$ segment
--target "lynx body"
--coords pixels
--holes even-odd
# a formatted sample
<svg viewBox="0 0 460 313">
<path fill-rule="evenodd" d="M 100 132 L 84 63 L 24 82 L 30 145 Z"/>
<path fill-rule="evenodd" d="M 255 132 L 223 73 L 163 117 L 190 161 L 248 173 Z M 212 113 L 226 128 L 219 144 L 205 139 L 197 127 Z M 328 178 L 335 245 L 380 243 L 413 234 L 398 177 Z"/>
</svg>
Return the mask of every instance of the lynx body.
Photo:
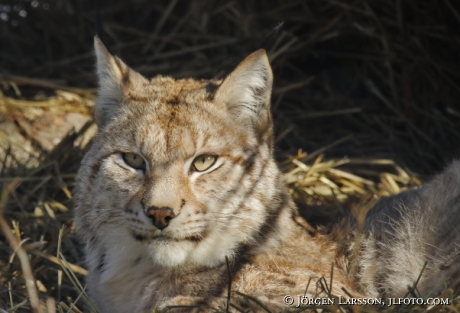
<svg viewBox="0 0 460 313">
<path fill-rule="evenodd" d="M 89 272 L 87 280 L 90 297 L 100 312 L 149 312 L 169 306 L 201 306 L 194 309 L 204 311 L 211 307 L 225 307 L 231 280 L 232 303 L 259 311 L 257 303 L 237 295 L 236 291 L 255 297 L 276 310 L 284 309 L 283 296 L 288 295 L 326 296 L 327 292 L 347 297 L 344 288 L 354 296 L 399 296 L 416 280 L 425 261 L 440 257 L 421 281 L 422 290 L 428 290 L 430 276 L 440 282 L 448 275 L 458 274 L 459 256 L 455 255 L 460 236 L 456 189 L 441 199 L 434 197 L 429 186 L 410 197 L 431 199 L 409 201 L 415 208 L 400 211 L 403 202 L 376 209 L 368 222 L 368 229 L 357 249 L 353 226 L 345 229 L 347 242 L 338 242 L 331 236 L 314 229 L 302 219 L 290 197 L 273 157 L 272 124 L 269 105 L 272 82 L 272 72 L 265 53 L 262 49 L 250 55 L 224 81 L 162 78 L 148 80 L 128 67 L 119 59 L 111 55 L 97 37 L 95 43 L 100 90 L 95 115 L 99 130 L 92 146 L 82 162 L 77 181 L 76 196 L 76 228 L 86 247 L 86 262 Z M 446 188 L 453 184 L 460 185 L 460 172 L 456 164 L 456 173 L 432 182 Z M 446 215 L 437 221 L 436 228 L 447 221 L 453 232 L 448 234 L 429 227 L 432 214 Z M 350 271 L 350 261 L 357 259 L 358 271 Z M 334 268 L 332 289 L 327 291 L 332 268 Z M 448 238 L 450 243 L 435 239 L 438 235 Z M 446 202 L 453 205 L 445 213 Z M 387 216 L 394 217 L 387 226 Z"/>
</svg>

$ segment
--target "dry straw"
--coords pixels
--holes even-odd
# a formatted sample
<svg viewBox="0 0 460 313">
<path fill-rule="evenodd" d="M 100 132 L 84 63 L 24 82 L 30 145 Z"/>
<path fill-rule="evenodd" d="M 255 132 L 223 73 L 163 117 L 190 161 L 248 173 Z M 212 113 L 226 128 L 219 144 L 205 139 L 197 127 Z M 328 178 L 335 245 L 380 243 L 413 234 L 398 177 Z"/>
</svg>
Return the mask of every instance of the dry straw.
<svg viewBox="0 0 460 313">
<path fill-rule="evenodd" d="M 349 0 L 200 1 L 154 1 L 140 0 L 132 2 L 114 1 L 100 6 L 108 45 L 131 66 L 147 76 L 159 74 L 181 77 L 222 77 L 249 53 L 258 48 L 271 28 L 281 21 L 286 22 L 284 28 L 267 47 L 275 75 L 272 108 L 276 131 L 276 153 L 292 195 L 301 206 L 302 214 L 316 223 L 333 220 L 339 215 L 355 214 L 360 220 L 368 207 L 380 197 L 397 193 L 420 183 L 415 174 L 431 174 L 443 167 L 451 158 L 459 155 L 460 43 L 458 32 L 460 25 L 460 6 L 453 0 L 428 1 L 408 0 Z M 72 216 L 74 178 L 80 161 L 95 130 L 91 120 L 96 92 L 92 47 L 94 9 L 91 1 L 9 1 L 0 6 L 2 51 L 0 61 L 0 181 L 3 190 L 0 209 L 0 312 L 80 312 L 93 310 L 85 291 L 82 247 L 73 235 Z M 460 311 L 459 289 L 447 288 L 442 295 L 456 300 L 449 306 L 397 308 L 387 308 L 419 312 Z M 250 295 L 239 294 L 229 286 L 229 307 L 244 312 L 230 301 L 234 296 L 243 299 L 255 310 L 269 310 Z M 328 311 L 377 311 L 376 307 L 344 308 L 325 306 L 316 308 Z M 326 294 L 333 281 L 322 282 Z M 407 290 L 415 293 L 416 285 Z"/>
</svg>

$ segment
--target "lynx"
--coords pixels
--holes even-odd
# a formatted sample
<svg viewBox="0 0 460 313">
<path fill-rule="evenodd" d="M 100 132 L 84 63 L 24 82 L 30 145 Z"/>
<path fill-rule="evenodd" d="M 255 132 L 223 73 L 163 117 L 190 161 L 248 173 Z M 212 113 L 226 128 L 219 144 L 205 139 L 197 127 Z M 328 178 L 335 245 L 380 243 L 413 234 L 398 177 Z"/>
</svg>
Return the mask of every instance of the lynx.
<svg viewBox="0 0 460 313">
<path fill-rule="evenodd" d="M 280 311 L 288 307 L 282 302 L 285 295 L 305 295 L 309 297 L 341 296 L 402 297 L 416 280 L 426 262 L 428 263 L 417 286 L 422 295 L 444 288 L 448 278 L 458 277 L 460 266 L 458 251 L 460 240 L 460 217 L 459 210 L 460 162 L 455 163 L 443 174 L 421 189 L 379 203 L 367 217 L 365 230 L 359 235 L 352 221 L 341 223 L 338 231 L 329 233 L 313 227 L 301 217 L 289 194 L 273 156 L 273 130 L 270 109 L 270 98 L 273 76 L 265 51 L 259 50 L 251 54 L 223 80 L 176 79 L 160 76 L 147 80 L 110 53 L 96 36 L 95 47 L 100 88 L 95 112 L 98 134 L 82 162 L 77 178 L 75 220 L 77 232 L 85 243 L 88 292 L 99 312 L 148 312 L 165 309 L 204 312 L 227 307 L 227 294 L 231 292 L 229 312 L 236 307 L 266 312 L 264 308 Z"/>
</svg>

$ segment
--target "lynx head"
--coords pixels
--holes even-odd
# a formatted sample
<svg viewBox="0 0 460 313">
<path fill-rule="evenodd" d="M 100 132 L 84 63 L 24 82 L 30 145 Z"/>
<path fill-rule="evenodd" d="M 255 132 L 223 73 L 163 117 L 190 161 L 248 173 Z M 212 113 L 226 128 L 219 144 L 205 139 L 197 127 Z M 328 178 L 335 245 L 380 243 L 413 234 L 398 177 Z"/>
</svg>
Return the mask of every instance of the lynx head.
<svg viewBox="0 0 460 313">
<path fill-rule="evenodd" d="M 96 36 L 95 47 L 100 88 L 95 111 L 98 133 L 91 148 L 83 160 L 77 181 L 76 196 L 76 229 L 86 242 L 89 268 L 101 266 L 92 253 L 104 254 L 110 263 L 111 258 L 138 258 L 146 255 L 154 263 L 167 267 L 173 267 L 185 264 L 214 265 L 225 261 L 225 256 L 232 257 L 244 245 L 254 240 L 261 228 L 282 200 L 278 195 L 280 176 L 272 156 L 272 126 L 269 106 L 272 81 L 272 73 L 265 51 L 260 49 L 249 56 L 223 81 L 186 79 L 176 79 L 159 76 L 150 80 L 131 69 L 118 58 L 110 54 L 100 40 Z"/>
</svg>

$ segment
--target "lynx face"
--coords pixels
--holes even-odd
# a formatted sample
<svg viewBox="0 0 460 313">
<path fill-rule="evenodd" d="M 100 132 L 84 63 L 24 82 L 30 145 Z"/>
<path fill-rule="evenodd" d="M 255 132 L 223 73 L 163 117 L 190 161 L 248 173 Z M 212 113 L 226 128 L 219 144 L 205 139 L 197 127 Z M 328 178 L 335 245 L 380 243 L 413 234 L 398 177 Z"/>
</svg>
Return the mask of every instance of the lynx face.
<svg viewBox="0 0 460 313">
<path fill-rule="evenodd" d="M 272 130 L 269 112 L 269 98 L 272 81 L 272 75 L 265 52 L 261 50 L 254 53 L 244 61 L 222 82 L 158 77 L 149 81 L 112 56 L 96 38 L 96 51 L 101 89 L 96 109 L 96 116 L 99 132 L 90 150 L 82 162 L 77 184 L 76 230 L 86 239 L 89 267 L 104 267 L 109 260 L 101 260 L 95 256 L 103 254 L 106 259 L 119 255 L 136 258 L 148 255 L 155 263 L 168 267 L 190 264 L 211 266 L 225 261 L 225 256 L 232 257 L 240 247 L 253 239 L 270 214 L 267 210 L 267 200 L 275 197 L 277 187 L 271 182 L 280 175 L 272 158 Z"/>
</svg>

